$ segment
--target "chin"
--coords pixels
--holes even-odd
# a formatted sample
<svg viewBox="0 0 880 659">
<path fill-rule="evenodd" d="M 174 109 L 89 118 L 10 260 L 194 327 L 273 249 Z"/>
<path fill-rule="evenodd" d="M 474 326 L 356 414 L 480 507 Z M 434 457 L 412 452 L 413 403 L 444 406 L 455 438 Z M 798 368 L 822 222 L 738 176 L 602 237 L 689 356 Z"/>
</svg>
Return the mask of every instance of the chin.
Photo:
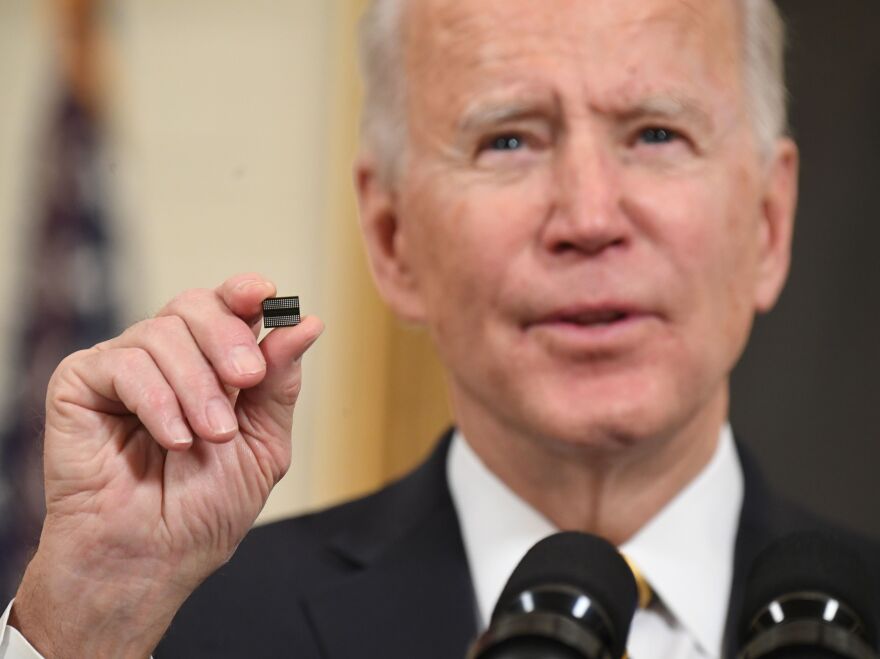
<svg viewBox="0 0 880 659">
<path fill-rule="evenodd" d="M 566 418 L 556 417 L 535 425 L 529 434 L 556 445 L 561 449 L 576 450 L 584 449 L 615 452 L 629 449 L 646 444 L 662 436 L 661 428 L 664 424 L 641 412 L 630 414 L 601 414 L 572 416 L 570 413 Z"/>
<path fill-rule="evenodd" d="M 651 380 L 623 380 L 616 382 L 582 382 L 556 388 L 541 387 L 541 391 L 522 392 L 522 420 L 525 427 L 530 427 L 528 434 L 549 441 L 562 447 L 608 450 L 624 450 L 668 437 L 686 414 L 675 397 L 667 393 L 675 389 L 672 383 L 664 387 L 660 382 Z"/>
</svg>

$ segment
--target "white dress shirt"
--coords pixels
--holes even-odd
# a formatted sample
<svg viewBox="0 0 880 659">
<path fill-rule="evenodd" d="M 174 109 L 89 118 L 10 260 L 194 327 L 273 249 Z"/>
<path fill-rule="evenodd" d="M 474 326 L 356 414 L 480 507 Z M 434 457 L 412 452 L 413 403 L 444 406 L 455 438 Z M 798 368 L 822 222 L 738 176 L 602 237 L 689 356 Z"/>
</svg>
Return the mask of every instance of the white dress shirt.
<svg viewBox="0 0 880 659">
<path fill-rule="evenodd" d="M 7 625 L 12 605 L 11 601 L 0 619 L 0 659 L 44 659 L 16 629 Z"/>
<path fill-rule="evenodd" d="M 743 493 L 742 471 L 729 425 L 724 425 L 713 457 L 697 477 L 620 549 L 639 567 L 660 601 L 635 614 L 627 648 L 632 659 L 716 659 L 721 656 L 728 601 L 732 580 L 734 548 Z M 484 628 L 507 579 L 529 548 L 541 539 L 558 531 L 554 525 L 510 490 L 480 460 L 460 433 L 455 433 L 449 453 L 447 471 L 450 490 L 457 511 L 482 623 Z"/>
<path fill-rule="evenodd" d="M 662 603 L 635 613 L 628 644 L 631 659 L 689 659 L 720 658 L 732 574 L 733 554 L 743 490 L 742 472 L 729 426 L 724 427 L 713 459 L 695 479 L 620 549 L 639 566 Z M 523 501 L 487 469 L 458 432 L 451 444 L 447 465 L 448 481 L 460 524 L 481 618 L 480 626 L 484 628 L 507 579 L 528 549 L 537 541 L 557 531 L 551 523 Z M 16 629 L 7 625 L 11 602 L 0 620 L 0 659 L 44 659 Z"/>
</svg>

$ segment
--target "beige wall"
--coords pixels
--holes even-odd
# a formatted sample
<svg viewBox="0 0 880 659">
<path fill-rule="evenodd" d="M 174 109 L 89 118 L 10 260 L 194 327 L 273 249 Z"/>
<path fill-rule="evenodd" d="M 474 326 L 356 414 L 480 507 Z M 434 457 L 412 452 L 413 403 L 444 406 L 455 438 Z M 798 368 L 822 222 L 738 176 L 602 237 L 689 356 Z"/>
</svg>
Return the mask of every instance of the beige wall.
<svg viewBox="0 0 880 659">
<path fill-rule="evenodd" d="M 282 294 L 299 294 L 306 311 L 322 315 L 323 292 L 318 274 L 326 235 L 324 182 L 327 169 L 327 103 L 331 82 L 326 74 L 329 57 L 330 3 L 303 0 L 281 3 L 268 0 L 125 0 L 113 31 L 118 64 L 113 77 L 121 209 L 130 226 L 127 235 L 135 288 L 147 314 L 182 288 L 215 285 L 233 272 L 256 270 L 274 278 Z M 316 404 L 314 384 L 325 356 L 319 350 L 306 361 L 306 384 L 295 421 L 297 457 L 293 471 L 274 494 L 266 514 L 279 516 L 295 505 L 311 504 L 311 469 Z"/>
<path fill-rule="evenodd" d="M 364 265 L 349 174 L 355 147 L 358 94 L 353 37 L 361 0 L 118 0 L 105 18 L 111 45 L 110 107 L 112 148 L 107 161 L 124 249 L 119 278 L 126 295 L 125 307 L 131 321 L 147 316 L 183 287 L 213 286 L 231 273 L 254 269 L 274 278 L 283 294 L 300 294 L 305 310 L 323 317 L 327 331 L 305 361 L 305 388 L 297 409 L 294 432 L 296 446 L 292 471 L 272 495 L 263 519 L 270 519 L 365 491 L 403 470 L 424 453 L 447 418 L 440 373 L 420 332 L 402 329 L 379 304 Z M 42 4 L 28 0 L 0 1 L 0 250 L 0 311 L 3 343 L 0 371 L 9 376 L 9 332 L 14 316 L 16 252 L 23 222 L 29 218 L 27 181 L 52 83 L 52 50 Z"/>
</svg>

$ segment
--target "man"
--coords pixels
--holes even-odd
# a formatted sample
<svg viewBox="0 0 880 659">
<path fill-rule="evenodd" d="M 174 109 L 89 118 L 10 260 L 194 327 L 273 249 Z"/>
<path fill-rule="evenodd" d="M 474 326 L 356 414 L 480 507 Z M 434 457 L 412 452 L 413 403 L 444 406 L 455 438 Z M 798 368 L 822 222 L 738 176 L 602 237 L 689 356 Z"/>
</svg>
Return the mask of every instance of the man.
<svg viewBox="0 0 880 659">
<path fill-rule="evenodd" d="M 261 301 L 276 289 L 256 274 L 232 278 L 214 291 L 189 291 L 118 337 L 64 360 L 50 384 L 46 433 L 47 516 L 40 545 L 11 610 L 10 623 L 45 656 L 147 656 L 161 641 L 156 656 L 460 657 L 486 618 L 506 576 L 532 542 L 560 527 L 596 533 L 619 545 L 641 567 L 657 594 L 652 606 L 636 614 L 629 646 L 633 657 L 718 657 L 730 649 L 729 624 L 736 619 L 744 568 L 773 535 L 809 521 L 770 498 L 735 449 L 727 420 L 729 374 L 744 347 L 754 314 L 772 308 L 788 272 L 799 154 L 785 131 L 781 24 L 769 0 L 377 0 L 365 22 L 366 101 L 364 147 L 355 169 L 364 235 L 378 290 L 399 317 L 428 327 L 447 370 L 457 427 L 422 468 L 377 495 L 326 512 L 256 530 L 171 621 L 195 588 L 230 557 L 289 463 L 291 411 L 299 389 L 299 359 L 322 330 L 317 319 L 270 334 L 258 347 L 253 332 Z"/>
</svg>

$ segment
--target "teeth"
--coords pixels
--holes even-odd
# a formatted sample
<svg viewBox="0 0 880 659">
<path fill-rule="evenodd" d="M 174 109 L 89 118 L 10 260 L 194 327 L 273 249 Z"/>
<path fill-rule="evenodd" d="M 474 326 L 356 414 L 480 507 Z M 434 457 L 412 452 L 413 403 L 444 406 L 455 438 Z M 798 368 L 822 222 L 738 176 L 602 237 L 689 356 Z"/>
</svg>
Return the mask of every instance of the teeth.
<svg viewBox="0 0 880 659">
<path fill-rule="evenodd" d="M 586 313 L 574 317 L 570 320 L 578 324 L 589 325 L 596 325 L 609 324 L 620 320 L 626 315 L 622 312 L 610 310 L 606 311 L 599 311 Z"/>
</svg>

